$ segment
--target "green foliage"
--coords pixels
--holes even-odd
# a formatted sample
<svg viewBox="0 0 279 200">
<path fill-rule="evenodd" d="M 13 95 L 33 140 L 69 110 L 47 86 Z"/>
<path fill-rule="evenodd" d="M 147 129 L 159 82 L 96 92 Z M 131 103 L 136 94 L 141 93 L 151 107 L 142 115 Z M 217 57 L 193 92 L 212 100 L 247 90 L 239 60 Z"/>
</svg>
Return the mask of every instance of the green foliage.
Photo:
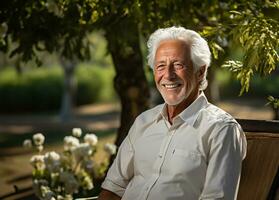
<svg viewBox="0 0 279 200">
<path fill-rule="evenodd" d="M 78 81 L 78 86 L 76 98 L 76 101 L 78 105 L 88 104 L 94 102 L 105 102 L 112 101 L 116 100 L 116 95 L 114 90 L 113 89 L 113 81 L 114 73 L 112 69 L 110 68 L 102 68 L 89 66 L 85 65 L 81 65 L 77 70 L 76 73 Z"/>
<path fill-rule="evenodd" d="M 175 25 L 181 25 L 199 32 L 208 40 L 214 59 L 223 59 L 221 53 L 227 53 L 231 43 L 239 44 L 242 48 L 244 55 L 242 59 L 236 62 L 228 62 L 224 64 L 230 68 L 242 85 L 240 95 L 248 91 L 251 78 L 256 74 L 265 76 L 275 70 L 279 60 L 278 52 L 279 46 L 279 22 L 279 1 L 262 0 L 216 1 L 196 1 L 168 0 L 143 1 L 139 0 L 128 1 L 120 0 L 111 1 L 85 0 L 44 0 L 36 1 L 14 1 L 2 3 L 0 10 L 0 50 L 4 52 L 11 52 L 11 56 L 18 55 L 23 62 L 35 58 L 39 61 L 37 53 L 41 51 L 56 52 L 69 59 L 82 59 L 89 58 L 91 41 L 88 35 L 93 29 L 106 29 L 105 35 L 110 38 L 114 38 L 116 44 L 121 44 L 121 46 L 109 48 L 122 50 L 119 53 L 128 54 L 133 51 L 133 47 L 127 47 L 127 41 L 139 33 L 146 37 L 157 28 Z M 121 32 L 121 37 L 115 38 L 116 33 L 109 28 L 128 19 L 139 26 L 131 33 L 121 28 L 115 31 Z M 9 49 L 12 43 L 19 44 L 15 49 Z"/>
<path fill-rule="evenodd" d="M 272 97 L 274 96 L 268 96 L 267 98 L 268 102 L 267 105 L 273 105 L 271 106 L 275 109 L 279 109 L 279 99 L 277 98 Z"/>
<path fill-rule="evenodd" d="M 63 81 L 62 70 L 58 68 L 40 68 L 35 70 L 25 71 L 22 75 L 18 75 L 15 70 L 9 69 L 1 71 L 0 78 L 0 108 L 1 112 L 17 112 L 26 111 L 30 112 L 35 111 L 58 110 L 60 107 L 63 90 Z M 101 101 L 112 101 L 116 99 L 116 96 L 113 90 L 111 83 L 114 74 L 111 68 L 101 69 L 97 67 L 90 67 L 80 66 L 77 70 L 76 76 L 78 83 L 76 102 L 77 105 L 81 105 Z"/>
<path fill-rule="evenodd" d="M 263 76 L 267 75 L 274 71 L 279 60 L 278 52 L 279 46 L 279 39 L 278 35 L 279 31 L 279 5 L 278 1 L 260 0 L 244 1 L 246 0 L 234 1 L 190 1 L 186 5 L 184 1 L 170 1 L 172 0 L 162 1 L 157 0 L 149 2 L 136 1 L 140 4 L 140 11 L 141 15 L 139 15 L 145 35 L 149 35 L 148 31 L 153 30 L 159 27 L 163 27 L 171 25 L 181 25 L 195 30 L 201 33 L 208 40 L 213 56 L 214 60 L 223 59 L 221 55 L 230 49 L 232 43 L 239 44 L 242 48 L 244 55 L 242 60 L 238 61 L 230 61 L 225 62 L 224 66 L 231 70 L 235 74 L 241 85 L 240 94 L 248 91 L 252 77 L 256 74 Z"/>
<path fill-rule="evenodd" d="M 104 67 L 109 67 L 113 66 L 112 60 L 110 55 L 107 49 L 107 42 L 104 37 L 104 32 L 102 31 L 93 31 L 89 36 L 90 43 L 93 44 L 90 46 L 91 50 L 91 56 L 90 63 L 92 63 L 94 65 L 100 66 L 106 68 Z"/>
<path fill-rule="evenodd" d="M 248 93 L 244 93 L 242 96 L 246 98 L 262 98 L 264 99 L 271 94 L 275 96 L 279 96 L 279 92 L 278 87 L 279 83 L 279 79 L 278 75 L 274 74 L 268 75 L 264 78 L 263 78 L 259 75 L 255 74 L 251 79 L 250 82 L 250 89 Z M 241 88 L 241 86 L 239 82 L 235 79 L 234 79 L 232 74 L 228 70 L 224 69 L 218 69 L 216 75 L 217 82 L 219 83 L 220 89 L 220 96 L 224 98 L 232 98 L 236 96 Z"/>
<path fill-rule="evenodd" d="M 12 57 L 16 55 L 20 57 L 20 60 L 26 62 L 34 58 L 35 58 L 38 64 L 41 64 L 37 53 L 41 51 L 54 52 L 59 52 L 64 57 L 68 59 L 84 59 L 89 58 L 90 51 L 89 47 L 90 43 L 86 35 L 94 28 L 91 23 L 92 5 L 94 1 L 72 0 L 41 0 L 39 1 L 6 1 L 1 3 L 0 14 L 1 33 L 0 38 L 0 50 L 7 53 L 10 52 L 10 56 Z M 9 49 L 14 42 L 18 45 L 13 49 Z"/>
<path fill-rule="evenodd" d="M 38 70 L 27 73 L 23 76 L 19 76 L 15 71 L 9 70 L 1 72 L 0 83 L 0 104 L 2 112 L 11 112 L 30 111 L 34 111 L 50 109 L 58 109 L 60 105 L 61 98 L 62 92 L 62 73 L 58 69 L 47 72 L 46 74 L 46 70 Z"/>
<path fill-rule="evenodd" d="M 81 69 L 77 70 L 78 88 L 77 87 L 76 101 L 78 105 L 89 104 L 89 103 L 96 102 L 100 97 L 100 92 L 102 88 L 101 86 L 103 85 L 103 81 L 99 73 L 98 72 L 93 75 L 89 68 L 85 69 Z M 91 84 L 92 82 L 93 79 L 94 84 Z"/>
<path fill-rule="evenodd" d="M 268 1 L 265 2 L 264 6 L 256 1 L 251 2 L 246 4 L 244 10 L 243 7 L 241 12 L 236 10 L 231 11 L 231 16 L 233 23 L 232 27 L 234 28 L 228 33 L 232 35 L 234 41 L 240 44 L 243 50 L 244 54 L 242 64 L 240 64 L 240 61 L 234 62 L 227 61 L 224 66 L 229 68 L 232 72 L 236 74 L 236 78 L 240 80 L 241 86 L 240 94 L 243 94 L 244 92 L 248 92 L 249 86 L 250 81 L 252 76 L 256 73 L 262 76 L 265 76 L 275 70 L 279 62 L 278 50 L 279 48 L 279 27 L 278 18 L 269 16 L 264 13 L 264 9 L 268 9 L 273 8 L 273 12 L 277 12 L 278 16 L 279 7 L 278 3 L 272 3 Z"/>
</svg>

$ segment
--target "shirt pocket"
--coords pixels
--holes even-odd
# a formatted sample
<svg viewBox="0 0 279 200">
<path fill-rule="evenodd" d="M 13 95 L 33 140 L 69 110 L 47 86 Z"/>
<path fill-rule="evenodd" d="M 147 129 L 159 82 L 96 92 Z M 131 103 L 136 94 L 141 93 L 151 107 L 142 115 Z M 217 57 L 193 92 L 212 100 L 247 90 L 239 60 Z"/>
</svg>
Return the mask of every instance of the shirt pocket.
<svg viewBox="0 0 279 200">
<path fill-rule="evenodd" d="M 191 150 L 188 150 L 175 148 L 172 153 L 171 164 L 171 171 L 175 174 L 187 174 L 190 176 L 202 175 L 205 170 L 206 170 L 206 166 L 204 160 L 202 156 L 199 152 Z"/>
<path fill-rule="evenodd" d="M 174 149 L 173 152 L 173 156 L 179 156 L 187 159 L 188 158 L 190 160 L 196 161 L 200 159 L 201 158 L 201 154 L 195 151 L 191 151 L 182 149 Z"/>
</svg>

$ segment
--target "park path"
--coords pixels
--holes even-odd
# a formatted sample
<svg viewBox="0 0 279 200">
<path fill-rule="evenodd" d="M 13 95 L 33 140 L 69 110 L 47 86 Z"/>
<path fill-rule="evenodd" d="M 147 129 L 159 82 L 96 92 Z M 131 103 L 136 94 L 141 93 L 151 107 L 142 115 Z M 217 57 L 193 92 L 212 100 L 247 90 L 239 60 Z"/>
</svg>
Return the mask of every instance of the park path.
<svg viewBox="0 0 279 200">
<path fill-rule="evenodd" d="M 114 129 L 118 127 L 119 123 L 120 107 L 118 103 L 106 103 L 102 104 L 95 104 L 91 105 L 81 106 L 75 109 L 73 113 L 73 118 L 67 121 L 61 121 L 59 115 L 55 114 L 23 114 L 15 115 L 17 114 L 0 115 L 0 133 L 19 134 L 23 134 L 27 132 L 40 132 L 43 130 L 70 130 L 74 127 L 79 127 L 86 131 L 94 131 L 108 129 Z"/>
<path fill-rule="evenodd" d="M 97 104 L 82 106 L 74 110 L 74 114 L 72 119 L 68 121 L 60 121 L 59 115 L 51 114 L 22 114 L 18 115 L 12 114 L 6 115 L 0 114 L 0 133 L 19 134 L 23 134 L 27 132 L 39 132 L 43 130 L 70 130 L 74 127 L 79 127 L 88 132 L 89 132 L 107 129 L 114 129 L 119 127 L 120 106 L 119 103 L 104 103 L 102 104 Z M 257 119 L 272 119 L 272 112 L 270 108 L 265 106 L 264 105 L 263 101 L 237 101 L 231 100 L 229 101 L 223 101 L 217 104 L 219 106 L 236 118 Z"/>
</svg>

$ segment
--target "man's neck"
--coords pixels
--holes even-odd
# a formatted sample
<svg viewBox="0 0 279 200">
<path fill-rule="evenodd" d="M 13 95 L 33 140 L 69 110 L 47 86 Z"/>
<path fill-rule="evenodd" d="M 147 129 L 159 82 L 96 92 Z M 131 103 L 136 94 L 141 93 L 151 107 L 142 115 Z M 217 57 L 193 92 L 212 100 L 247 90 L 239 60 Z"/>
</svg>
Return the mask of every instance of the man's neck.
<svg viewBox="0 0 279 200">
<path fill-rule="evenodd" d="M 183 101 L 176 105 L 167 105 L 167 108 L 168 120 L 171 124 L 173 123 L 173 119 L 188 107 L 196 100 L 194 99 L 197 99 L 200 93 L 201 92 L 198 92 L 194 94 L 189 96 L 189 97 L 183 100 Z"/>
</svg>

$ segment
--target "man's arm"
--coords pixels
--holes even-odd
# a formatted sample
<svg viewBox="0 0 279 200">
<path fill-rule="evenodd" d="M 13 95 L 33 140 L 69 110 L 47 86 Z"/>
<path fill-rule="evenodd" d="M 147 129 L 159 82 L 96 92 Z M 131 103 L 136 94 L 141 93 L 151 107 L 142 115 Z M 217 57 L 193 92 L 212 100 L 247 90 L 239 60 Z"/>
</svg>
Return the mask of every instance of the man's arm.
<svg viewBox="0 0 279 200">
<path fill-rule="evenodd" d="M 212 140 L 211 139 L 211 144 L 208 161 L 208 165 L 206 174 L 206 178 L 204 186 L 203 191 L 199 200 L 210 199 L 214 200 L 218 199 L 235 200 L 237 196 L 238 186 L 240 178 L 241 168 L 241 164 L 246 152 L 246 141 L 245 136 L 241 129 L 237 124 L 232 123 L 224 127 L 220 130 L 215 133 Z"/>
<path fill-rule="evenodd" d="M 131 179 L 133 178 L 134 174 L 133 157 L 134 159 L 134 151 L 130 138 L 130 132 L 134 133 L 136 131 L 135 124 L 136 123 L 134 123 L 129 132 L 129 133 L 120 146 L 117 155 L 108 171 L 105 179 L 103 183 L 102 184 L 102 190 L 100 195 L 100 199 L 108 199 L 106 200 L 115 199 L 121 199 L 125 192 L 125 190 Z"/>
<path fill-rule="evenodd" d="M 121 200 L 121 197 L 120 197 L 112 192 L 104 189 L 102 189 L 100 194 L 99 195 L 98 200 Z"/>
</svg>

